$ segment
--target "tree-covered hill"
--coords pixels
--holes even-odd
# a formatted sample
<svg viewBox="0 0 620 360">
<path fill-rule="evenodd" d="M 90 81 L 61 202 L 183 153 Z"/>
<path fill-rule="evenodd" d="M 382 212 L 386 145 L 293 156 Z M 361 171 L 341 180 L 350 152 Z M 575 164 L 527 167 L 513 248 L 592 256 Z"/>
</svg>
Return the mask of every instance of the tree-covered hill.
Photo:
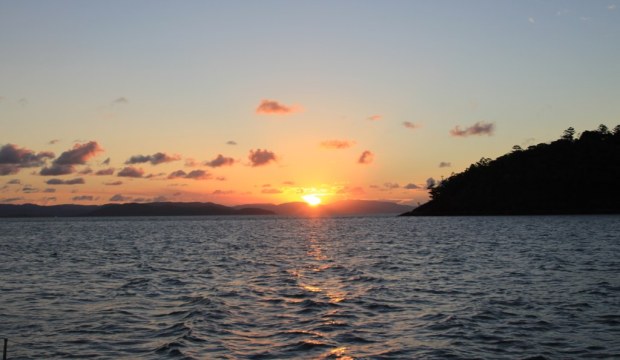
<svg viewBox="0 0 620 360">
<path fill-rule="evenodd" d="M 600 125 L 598 129 L 593 131 L 584 131 L 577 139 L 573 128 L 568 128 L 560 139 L 549 143 L 543 143 L 523 149 L 518 146 L 513 146 L 513 151 L 494 160 L 483 158 L 461 173 L 454 174 L 430 189 L 431 200 L 404 215 L 489 215 L 512 214 L 565 214 L 620 213 L 620 124 L 611 131 L 604 125 Z"/>
</svg>

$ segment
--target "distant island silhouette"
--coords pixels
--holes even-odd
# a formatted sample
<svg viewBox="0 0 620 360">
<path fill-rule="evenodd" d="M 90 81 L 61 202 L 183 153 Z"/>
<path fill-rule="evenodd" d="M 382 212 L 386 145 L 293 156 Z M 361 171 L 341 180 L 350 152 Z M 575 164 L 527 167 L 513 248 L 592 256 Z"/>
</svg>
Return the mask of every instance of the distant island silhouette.
<svg viewBox="0 0 620 360">
<path fill-rule="evenodd" d="M 521 215 L 564 214 L 593 214 L 620 213 L 620 124 L 611 131 L 603 124 L 597 130 L 585 131 L 576 139 L 573 127 L 568 128 L 560 139 L 549 143 L 543 143 L 523 149 L 517 145 L 513 146 L 513 151 L 494 160 L 483 158 L 462 172 L 452 175 L 434 186 L 429 187 L 431 201 L 401 215 L 406 216 L 465 215 Z"/>
<path fill-rule="evenodd" d="M 107 216 L 116 217 L 139 216 L 210 216 L 233 215 L 277 215 L 300 216 L 329 216 L 352 215 L 387 214 L 397 214 L 411 210 L 411 207 L 390 202 L 363 200 L 346 200 L 313 207 L 304 202 L 290 202 L 277 205 L 271 204 L 254 204 L 240 205 L 232 207 L 214 203 L 190 202 L 169 202 L 133 203 L 94 205 L 79 205 L 73 204 L 46 206 L 31 204 L 0 204 L 0 217 L 94 217 Z"/>
</svg>

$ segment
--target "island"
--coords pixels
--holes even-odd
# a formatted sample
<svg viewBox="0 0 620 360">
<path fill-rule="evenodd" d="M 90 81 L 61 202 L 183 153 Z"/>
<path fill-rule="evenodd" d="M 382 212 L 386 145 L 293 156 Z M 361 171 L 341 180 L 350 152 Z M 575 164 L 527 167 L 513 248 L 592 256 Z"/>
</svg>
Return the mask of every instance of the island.
<svg viewBox="0 0 620 360">
<path fill-rule="evenodd" d="M 576 137 L 573 127 L 568 128 L 559 139 L 549 143 L 542 143 L 523 149 L 515 144 L 511 152 L 495 159 L 483 158 L 462 172 L 454 174 L 429 188 L 431 200 L 412 210 L 402 216 L 511 215 L 582 214 L 603 214 L 620 213 L 620 124 L 611 131 L 604 125 L 600 125 L 597 130 L 585 131 Z"/>
</svg>

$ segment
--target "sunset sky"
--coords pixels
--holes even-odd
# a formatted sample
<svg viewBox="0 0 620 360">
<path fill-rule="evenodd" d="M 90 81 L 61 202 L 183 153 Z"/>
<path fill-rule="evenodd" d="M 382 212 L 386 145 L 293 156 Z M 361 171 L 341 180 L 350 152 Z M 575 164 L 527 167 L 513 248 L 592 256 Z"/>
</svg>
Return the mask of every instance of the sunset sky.
<svg viewBox="0 0 620 360">
<path fill-rule="evenodd" d="M 438 179 L 463 170 L 482 157 L 494 158 L 511 150 L 513 145 L 527 146 L 556 139 L 571 125 L 579 132 L 605 123 L 611 128 L 620 123 L 620 0 L 556 1 L 156 1 L 0 1 L 0 203 L 78 204 L 142 201 L 209 201 L 229 205 L 260 202 L 277 203 L 301 200 L 303 195 L 316 194 L 325 202 L 343 199 L 387 200 L 410 204 L 427 201 L 426 179 Z"/>
</svg>

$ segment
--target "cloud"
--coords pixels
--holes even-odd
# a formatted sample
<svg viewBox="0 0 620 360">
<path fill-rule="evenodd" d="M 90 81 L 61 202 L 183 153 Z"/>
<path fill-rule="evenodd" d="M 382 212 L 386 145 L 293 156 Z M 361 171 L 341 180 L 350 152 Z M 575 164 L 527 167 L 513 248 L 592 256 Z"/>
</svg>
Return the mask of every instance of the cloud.
<svg viewBox="0 0 620 360">
<path fill-rule="evenodd" d="M 38 167 L 44 165 L 46 160 L 54 157 L 53 152 L 42 152 L 36 153 L 32 150 L 25 148 L 21 148 L 13 144 L 6 144 L 0 148 L 0 165 L 7 165 L 4 167 L 13 169 L 16 168 L 19 172 L 19 168 Z"/>
<path fill-rule="evenodd" d="M 371 151 L 367 150 L 366 150 L 359 157 L 357 162 L 360 164 L 370 164 L 374 159 L 374 155 Z"/>
<path fill-rule="evenodd" d="M 250 150 L 250 153 L 248 157 L 251 163 L 251 167 L 263 166 L 269 164 L 270 162 L 277 161 L 277 157 L 275 153 L 267 150 L 258 149 L 256 150 Z"/>
<path fill-rule="evenodd" d="M 46 181 L 46 184 L 51 185 L 70 185 L 85 184 L 85 182 L 83 178 L 78 178 L 67 180 L 58 179 L 54 178 Z"/>
<path fill-rule="evenodd" d="M 42 191 L 45 193 L 55 193 L 56 191 L 56 189 L 52 188 L 47 188 Z"/>
<path fill-rule="evenodd" d="M 397 183 L 386 182 L 385 184 L 384 182 L 384 187 L 388 189 L 395 189 L 400 187 L 401 186 Z"/>
<path fill-rule="evenodd" d="M 228 145 L 233 145 L 231 146 L 237 145 L 237 142 L 232 140 L 230 140 L 225 143 Z"/>
<path fill-rule="evenodd" d="M 405 128 L 412 129 L 416 129 L 420 127 L 420 125 L 407 121 L 406 121 L 402 123 Z"/>
<path fill-rule="evenodd" d="M 121 181 L 114 181 L 112 182 L 108 182 L 104 183 L 104 185 L 111 186 L 118 186 L 123 184 L 123 182 Z"/>
<path fill-rule="evenodd" d="M 219 154 L 218 155 L 215 159 L 214 159 L 210 161 L 205 161 L 204 165 L 215 168 L 217 167 L 226 166 L 232 166 L 235 162 L 234 158 L 228 157 L 224 157 L 223 155 Z"/>
<path fill-rule="evenodd" d="M 403 187 L 406 189 L 412 190 L 413 189 L 419 189 L 421 188 L 417 185 L 413 183 L 410 183 L 406 185 Z"/>
<path fill-rule="evenodd" d="M 295 185 L 295 182 L 293 181 L 285 181 L 281 183 L 284 185 L 291 185 L 289 186 Z"/>
<path fill-rule="evenodd" d="M 145 163 L 149 162 L 153 165 L 158 165 L 158 164 L 170 162 L 179 160 L 182 158 L 178 155 L 170 155 L 160 152 L 150 155 L 137 155 L 133 156 L 124 163 L 127 164 L 134 164 Z"/>
<path fill-rule="evenodd" d="M 63 152 L 53 163 L 57 165 L 82 165 L 86 163 L 86 161 L 95 156 L 100 152 L 104 151 L 99 145 L 96 141 L 91 141 L 84 144 L 75 144 L 73 149 Z"/>
<path fill-rule="evenodd" d="M 53 139 L 48 142 L 49 145 L 53 145 L 59 142 L 61 140 L 57 139 Z"/>
<path fill-rule="evenodd" d="M 55 176 L 71 174 L 75 172 L 74 166 L 70 165 L 60 165 L 54 164 L 50 167 L 46 167 L 42 168 L 39 174 L 43 176 Z"/>
<path fill-rule="evenodd" d="M 195 159 L 191 158 L 186 158 L 185 161 L 184 166 L 187 167 L 194 167 L 199 166 L 199 164 Z"/>
<path fill-rule="evenodd" d="M 16 174 L 18 173 L 20 169 L 18 166 L 14 165 L 10 165 L 0 164 L 0 176 L 3 176 Z"/>
<path fill-rule="evenodd" d="M 282 191 L 278 189 L 272 188 L 266 188 L 261 190 L 261 193 L 266 194 L 278 194 L 282 193 Z"/>
<path fill-rule="evenodd" d="M 112 101 L 112 104 L 115 105 L 121 104 L 125 104 L 129 103 L 129 100 L 127 98 L 123 97 L 120 97 Z"/>
<path fill-rule="evenodd" d="M 617 6 L 615 4 L 611 4 L 606 8 L 611 11 L 615 10 Z"/>
<path fill-rule="evenodd" d="M 117 176 L 122 177 L 126 177 L 139 178 L 143 176 L 144 174 L 144 170 L 140 168 L 137 168 L 129 166 L 124 168 L 120 171 L 118 172 Z"/>
<path fill-rule="evenodd" d="M 93 171 L 90 167 L 86 168 L 80 171 L 79 174 L 85 175 L 93 173 Z"/>
<path fill-rule="evenodd" d="M 528 22 L 533 24 L 534 23 L 536 22 L 534 18 L 532 17 L 528 17 Z"/>
<path fill-rule="evenodd" d="M 347 194 L 355 196 L 360 196 L 365 194 L 365 192 L 363 188 L 359 187 L 350 187 L 346 186 L 343 188 L 338 190 L 337 193 L 340 194 Z"/>
<path fill-rule="evenodd" d="M 203 170 L 194 170 L 188 173 L 182 170 L 178 170 L 173 172 L 168 175 L 168 179 L 175 179 L 180 178 L 198 180 L 203 180 L 210 179 L 211 175 L 207 172 Z"/>
<path fill-rule="evenodd" d="M 426 188 L 429 189 L 437 185 L 437 181 L 433 178 L 431 177 L 426 180 Z"/>
<path fill-rule="evenodd" d="M 299 111 L 298 107 L 292 106 L 288 106 L 278 103 L 277 101 L 264 99 L 259 105 L 256 109 L 256 114 L 272 114 L 283 115 L 293 113 Z"/>
<path fill-rule="evenodd" d="M 79 196 L 75 196 L 71 199 L 74 201 L 93 201 L 94 199 L 94 197 L 90 195 L 83 195 Z"/>
<path fill-rule="evenodd" d="M 100 176 L 113 175 L 115 170 L 114 168 L 109 168 L 105 169 L 102 169 L 95 172 L 95 175 Z"/>
<path fill-rule="evenodd" d="M 0 198 L 0 203 L 8 203 L 15 202 L 19 201 L 23 199 L 22 197 L 15 197 L 11 198 Z"/>
<path fill-rule="evenodd" d="M 449 162 L 443 162 L 443 161 L 439 163 L 439 166 L 440 168 L 451 167 L 451 163 Z"/>
<path fill-rule="evenodd" d="M 39 192 L 39 190 L 30 186 L 27 185 L 22 188 L 22 192 L 27 193 L 35 193 Z"/>
<path fill-rule="evenodd" d="M 368 120 L 375 121 L 382 120 L 383 117 L 380 115 L 375 114 L 375 115 L 370 116 L 369 115 Z"/>
<path fill-rule="evenodd" d="M 460 126 L 454 126 L 456 127 L 449 131 L 452 136 L 462 137 L 466 137 L 472 135 L 486 135 L 491 136 L 495 129 L 494 123 L 477 122 L 471 126 L 461 130 Z"/>
<path fill-rule="evenodd" d="M 108 166 L 110 164 L 110 160 L 111 160 L 109 157 L 105 159 L 101 164 L 102 165 Z"/>
<path fill-rule="evenodd" d="M 21 184 L 21 180 L 19 179 L 12 179 L 7 182 L 7 184 L 16 185 L 17 185 Z"/>
<path fill-rule="evenodd" d="M 128 201 L 132 199 L 131 197 L 127 197 L 120 194 L 116 194 L 110 198 L 109 201 L 114 202 L 121 202 Z"/>
<path fill-rule="evenodd" d="M 351 147 L 355 145 L 355 141 L 343 140 L 334 139 L 332 140 L 326 140 L 321 142 L 320 145 L 321 147 L 329 149 L 346 149 Z"/>
<path fill-rule="evenodd" d="M 236 191 L 228 190 L 219 190 L 219 189 L 212 192 L 213 195 L 223 195 L 234 194 L 235 192 Z"/>
</svg>

